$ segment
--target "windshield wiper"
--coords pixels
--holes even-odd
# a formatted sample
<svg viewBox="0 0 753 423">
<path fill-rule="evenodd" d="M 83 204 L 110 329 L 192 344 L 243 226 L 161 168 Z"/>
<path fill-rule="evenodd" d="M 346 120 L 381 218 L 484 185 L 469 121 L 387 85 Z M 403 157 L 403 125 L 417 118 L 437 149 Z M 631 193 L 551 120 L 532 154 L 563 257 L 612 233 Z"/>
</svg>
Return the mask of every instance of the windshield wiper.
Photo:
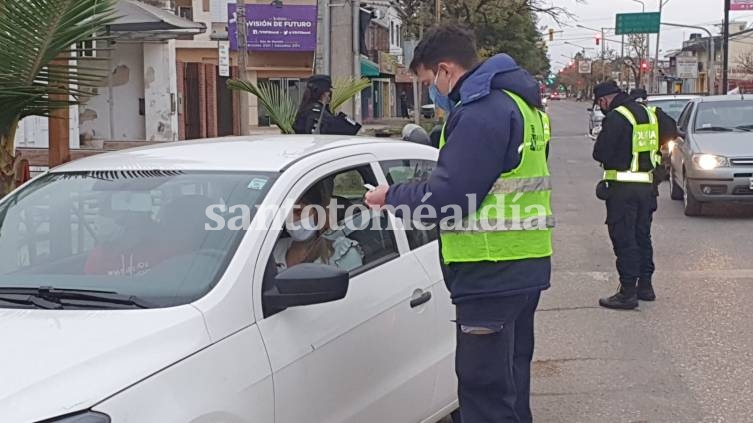
<svg viewBox="0 0 753 423">
<path fill-rule="evenodd" d="M 725 127 L 717 126 L 710 126 L 708 127 L 696 128 L 695 132 L 733 132 L 734 130 L 735 129 Z"/>
<path fill-rule="evenodd" d="M 79 301 L 112 304 L 124 306 L 130 306 L 138 308 L 154 308 L 155 305 L 136 296 L 119 294 L 115 292 L 106 291 L 71 289 L 61 289 L 49 287 L 26 288 L 0 287 L 0 299 L 7 301 L 13 296 L 18 297 L 22 297 L 26 296 L 26 300 L 29 304 L 46 308 L 62 308 L 64 301 Z M 43 307 L 48 305 L 57 305 L 57 307 Z"/>
<path fill-rule="evenodd" d="M 52 302 L 32 295 L 10 293 L 8 294 L 0 294 L 0 302 L 10 303 L 14 306 L 34 306 L 35 308 L 46 309 L 63 309 L 62 305 L 56 302 Z"/>
<path fill-rule="evenodd" d="M 740 125 L 735 127 L 735 129 L 744 130 L 742 131 L 751 132 L 753 129 L 753 124 L 747 124 L 745 125 Z"/>
</svg>

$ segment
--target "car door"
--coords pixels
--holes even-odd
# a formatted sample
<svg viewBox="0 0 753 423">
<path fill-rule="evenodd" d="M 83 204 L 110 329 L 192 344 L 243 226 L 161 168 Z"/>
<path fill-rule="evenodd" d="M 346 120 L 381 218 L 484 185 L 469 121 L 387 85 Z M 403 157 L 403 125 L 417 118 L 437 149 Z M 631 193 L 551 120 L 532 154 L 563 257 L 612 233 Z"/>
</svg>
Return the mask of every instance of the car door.
<svg viewBox="0 0 753 423">
<path fill-rule="evenodd" d="M 432 344 L 432 354 L 427 358 L 437 370 L 437 382 L 432 409 L 439 410 L 455 402 L 457 398 L 457 380 L 454 370 L 454 364 L 456 337 L 455 333 L 455 310 L 445 283 L 440 263 L 439 244 L 438 239 L 439 233 L 437 228 L 427 224 L 421 225 L 412 221 L 411 225 L 405 225 L 411 254 L 415 255 L 432 283 L 432 294 L 436 300 L 437 316 L 436 325 L 437 335 Z M 428 180 L 436 165 L 436 161 L 425 157 L 413 159 L 383 160 L 380 164 L 385 174 L 387 183 L 391 185 L 401 183 L 419 182 Z"/>
<path fill-rule="evenodd" d="M 432 341 L 436 335 L 436 302 L 432 298 L 431 283 L 415 257 L 409 254 L 405 233 L 387 228 L 375 230 L 373 224 L 362 231 L 353 231 L 347 236 L 361 241 L 364 252 L 363 265 L 351 272 L 350 284 L 346 297 L 340 301 L 303 307 L 290 308 L 257 320 L 272 366 L 275 394 L 276 423 L 328 422 L 379 423 L 387 421 L 400 422 L 418 422 L 429 413 L 436 376 L 434 369 L 426 364 L 425 357 L 430 354 Z M 357 169 L 364 181 L 354 181 L 355 177 L 335 178 L 335 195 L 357 202 L 354 192 L 361 197 L 365 191 L 361 183 L 377 184 L 384 177 L 370 154 L 335 161 L 319 166 L 295 183 L 287 197 L 296 200 L 313 184 L 321 179 Z M 282 231 L 280 226 L 271 228 L 264 241 L 255 277 L 255 292 L 260 294 L 264 271 L 275 243 Z M 374 216 L 379 226 L 394 222 L 392 217 L 385 213 Z M 372 239 L 379 239 L 375 248 Z"/>
<path fill-rule="evenodd" d="M 670 155 L 671 171 L 676 181 L 682 186 L 684 183 L 684 174 L 683 169 L 685 161 L 690 159 L 692 155 L 692 150 L 690 144 L 689 133 L 691 129 L 691 117 L 696 103 L 690 102 L 685 108 L 678 119 L 678 124 L 679 134 L 674 147 Z"/>
</svg>

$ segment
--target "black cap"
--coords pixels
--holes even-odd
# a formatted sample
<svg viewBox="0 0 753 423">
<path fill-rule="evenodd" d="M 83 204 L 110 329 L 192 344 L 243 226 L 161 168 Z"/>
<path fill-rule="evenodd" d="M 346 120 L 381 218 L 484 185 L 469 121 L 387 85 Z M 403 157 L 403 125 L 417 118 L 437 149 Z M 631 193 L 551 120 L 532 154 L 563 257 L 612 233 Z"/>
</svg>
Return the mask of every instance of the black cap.
<svg viewBox="0 0 753 423">
<path fill-rule="evenodd" d="M 329 75 L 312 75 L 308 80 L 307 86 L 319 88 L 326 91 L 332 89 L 332 81 Z"/>
<path fill-rule="evenodd" d="M 646 90 L 642 88 L 636 88 L 632 90 L 631 91 L 629 95 L 635 99 L 641 99 L 646 100 L 648 96 L 648 94 Z"/>
<path fill-rule="evenodd" d="M 600 98 L 606 96 L 619 93 L 622 91 L 619 87 L 615 81 L 608 81 L 596 85 L 593 90 L 594 96 L 594 104 L 596 104 Z"/>
</svg>

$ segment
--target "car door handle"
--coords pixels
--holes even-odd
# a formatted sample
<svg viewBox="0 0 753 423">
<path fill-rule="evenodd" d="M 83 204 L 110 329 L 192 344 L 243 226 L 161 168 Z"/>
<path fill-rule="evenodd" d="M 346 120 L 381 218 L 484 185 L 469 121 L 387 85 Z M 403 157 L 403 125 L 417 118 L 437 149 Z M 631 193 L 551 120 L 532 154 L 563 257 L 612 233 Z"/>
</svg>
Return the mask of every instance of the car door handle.
<svg viewBox="0 0 753 423">
<path fill-rule="evenodd" d="M 431 300 L 432 296 L 431 292 L 430 291 L 426 291 L 418 297 L 411 300 L 410 302 L 410 306 L 411 308 L 415 308 L 426 303 Z"/>
</svg>

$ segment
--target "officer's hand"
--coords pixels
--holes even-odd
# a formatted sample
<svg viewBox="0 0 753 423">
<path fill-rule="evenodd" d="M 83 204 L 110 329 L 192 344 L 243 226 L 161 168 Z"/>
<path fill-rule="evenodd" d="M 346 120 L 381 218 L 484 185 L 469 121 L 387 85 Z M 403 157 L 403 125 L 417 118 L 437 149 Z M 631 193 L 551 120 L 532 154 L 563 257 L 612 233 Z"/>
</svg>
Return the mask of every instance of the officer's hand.
<svg viewBox="0 0 753 423">
<path fill-rule="evenodd" d="M 376 209 L 380 208 L 384 206 L 386 202 L 386 197 L 389 187 L 385 185 L 380 185 L 373 190 L 366 193 L 364 199 L 367 206 L 371 208 Z"/>
</svg>

